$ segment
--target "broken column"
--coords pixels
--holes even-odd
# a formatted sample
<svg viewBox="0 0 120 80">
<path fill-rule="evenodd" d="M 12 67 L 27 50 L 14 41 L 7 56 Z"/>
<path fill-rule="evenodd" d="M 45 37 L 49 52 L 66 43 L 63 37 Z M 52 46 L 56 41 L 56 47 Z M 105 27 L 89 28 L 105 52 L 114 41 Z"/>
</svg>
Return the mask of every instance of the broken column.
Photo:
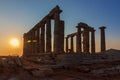
<svg viewBox="0 0 120 80">
<path fill-rule="evenodd" d="M 82 52 L 81 43 L 81 26 L 76 26 L 77 30 L 76 43 L 76 51 L 77 53 L 81 53 Z"/>
<path fill-rule="evenodd" d="M 105 31 L 106 27 L 104 26 L 103 26 L 99 28 L 101 33 L 101 52 L 106 50 L 106 46 L 105 39 Z"/>
<path fill-rule="evenodd" d="M 41 27 L 41 36 L 40 41 L 41 39 L 40 46 L 40 52 L 43 53 L 45 52 L 45 27 L 44 23 Z"/>
<path fill-rule="evenodd" d="M 91 32 L 91 53 L 95 53 L 95 32 L 94 28 L 90 28 L 92 29 Z"/>
<path fill-rule="evenodd" d="M 46 25 L 46 50 L 47 54 L 49 52 L 51 52 L 51 44 L 52 46 L 51 41 L 51 21 L 52 20 L 48 19 Z"/>
</svg>

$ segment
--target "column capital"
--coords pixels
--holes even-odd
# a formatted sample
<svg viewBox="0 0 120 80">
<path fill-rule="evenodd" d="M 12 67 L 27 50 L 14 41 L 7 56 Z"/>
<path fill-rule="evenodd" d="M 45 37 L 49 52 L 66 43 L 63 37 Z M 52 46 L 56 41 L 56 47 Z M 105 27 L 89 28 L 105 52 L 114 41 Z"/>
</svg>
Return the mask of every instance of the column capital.
<svg viewBox="0 0 120 80">
<path fill-rule="evenodd" d="M 68 36 L 64 38 L 66 39 L 70 38 L 68 37 Z"/>
<path fill-rule="evenodd" d="M 87 28 L 89 26 L 85 23 L 81 22 L 79 24 L 78 22 L 78 27 L 77 28 L 81 27 L 82 28 Z"/>
<path fill-rule="evenodd" d="M 106 27 L 105 26 L 101 26 L 101 27 L 98 28 L 100 29 L 106 29 Z"/>
<path fill-rule="evenodd" d="M 92 27 L 90 27 L 90 31 L 93 32 L 97 31 Z"/>
</svg>

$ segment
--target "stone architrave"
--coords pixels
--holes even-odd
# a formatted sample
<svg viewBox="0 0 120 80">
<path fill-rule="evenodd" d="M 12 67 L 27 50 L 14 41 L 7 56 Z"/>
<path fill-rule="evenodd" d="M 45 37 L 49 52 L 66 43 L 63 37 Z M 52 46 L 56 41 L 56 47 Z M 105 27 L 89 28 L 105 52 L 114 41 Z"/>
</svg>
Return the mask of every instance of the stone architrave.
<svg viewBox="0 0 120 80">
<path fill-rule="evenodd" d="M 104 26 L 103 26 L 99 28 L 101 33 L 101 52 L 106 50 L 106 46 L 105 37 L 105 31 L 106 27 Z"/>
<path fill-rule="evenodd" d="M 52 46 L 51 41 L 51 21 L 52 20 L 48 19 L 46 25 L 46 50 L 47 54 L 49 52 L 51 52 L 51 44 Z"/>
<path fill-rule="evenodd" d="M 44 53 L 45 51 L 45 25 L 42 25 L 41 28 L 41 35 L 40 42 L 41 40 L 40 45 L 40 53 Z"/>
</svg>

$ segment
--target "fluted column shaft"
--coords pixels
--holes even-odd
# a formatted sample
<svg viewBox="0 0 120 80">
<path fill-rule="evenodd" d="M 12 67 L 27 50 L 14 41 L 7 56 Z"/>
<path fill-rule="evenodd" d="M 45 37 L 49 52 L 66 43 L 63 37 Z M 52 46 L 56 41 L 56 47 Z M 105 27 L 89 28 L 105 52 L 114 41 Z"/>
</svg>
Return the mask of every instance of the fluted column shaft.
<svg viewBox="0 0 120 80">
<path fill-rule="evenodd" d="M 66 37 L 66 54 L 68 51 L 68 37 Z"/>
<path fill-rule="evenodd" d="M 40 53 L 40 29 L 38 27 L 37 32 L 37 53 Z"/>
<path fill-rule="evenodd" d="M 74 44 L 73 40 L 73 36 L 71 36 L 71 52 L 75 51 L 73 49 L 73 42 Z"/>
<path fill-rule="evenodd" d="M 95 53 L 95 30 L 92 30 L 91 33 L 91 53 Z"/>
<path fill-rule="evenodd" d="M 46 25 L 46 52 L 51 52 L 51 44 L 52 46 L 51 41 L 51 21 L 52 20 L 48 19 Z"/>
<path fill-rule="evenodd" d="M 77 30 L 76 43 L 76 52 L 78 53 L 82 52 L 81 41 L 81 27 L 79 26 L 77 26 Z"/>
<path fill-rule="evenodd" d="M 106 27 L 103 26 L 99 28 L 101 33 L 101 52 L 106 50 L 106 46 L 105 39 L 105 31 Z"/>
<path fill-rule="evenodd" d="M 41 26 L 41 36 L 40 41 L 41 39 L 40 46 L 40 52 L 43 53 L 45 52 L 45 25 Z"/>
<path fill-rule="evenodd" d="M 23 39 L 24 37 L 23 42 L 23 56 L 25 56 L 27 52 L 27 48 L 26 50 L 27 46 L 27 34 L 25 33 L 24 32 Z"/>
<path fill-rule="evenodd" d="M 64 51 L 64 21 L 61 20 L 60 23 L 59 29 L 60 33 L 59 34 L 60 40 L 59 44 L 60 48 L 59 46 L 60 49 L 60 53 L 63 53 Z"/>
<path fill-rule="evenodd" d="M 59 37 L 60 31 L 59 29 L 60 25 L 60 17 L 59 13 L 56 12 L 54 16 L 54 21 L 55 19 L 54 26 L 55 24 L 54 29 L 54 52 L 57 53 L 60 51 L 60 42 L 59 44 L 60 40 L 60 35 Z"/>
<path fill-rule="evenodd" d="M 89 31 L 86 27 L 83 32 L 83 52 L 85 53 L 89 53 Z"/>
</svg>

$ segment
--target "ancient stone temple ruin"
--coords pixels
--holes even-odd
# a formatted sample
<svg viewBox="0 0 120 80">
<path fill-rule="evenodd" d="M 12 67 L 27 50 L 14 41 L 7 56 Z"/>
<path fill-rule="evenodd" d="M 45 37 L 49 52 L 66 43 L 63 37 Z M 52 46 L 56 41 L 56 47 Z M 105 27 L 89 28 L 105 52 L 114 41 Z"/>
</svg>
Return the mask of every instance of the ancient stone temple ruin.
<svg viewBox="0 0 120 80">
<path fill-rule="evenodd" d="M 74 40 L 73 42 L 73 37 L 76 36 L 76 52 L 79 53 L 83 52 L 84 53 L 90 53 L 89 47 L 90 43 L 89 44 L 89 39 L 90 37 L 91 39 L 91 53 L 95 53 L 95 33 L 93 32 L 95 32 L 94 28 L 89 26 L 85 23 L 80 22 L 76 27 L 77 28 L 77 32 L 72 34 L 67 35 L 66 40 L 66 52 L 68 52 L 68 44 L 69 46 L 68 41 L 69 37 L 71 40 L 70 44 L 71 43 L 70 45 L 71 47 L 70 51 L 75 52 L 73 51 L 73 47 L 74 43 L 73 45 Z M 91 37 L 89 35 L 89 33 L 91 33 Z"/>
<path fill-rule="evenodd" d="M 94 53 L 96 52 L 95 43 L 95 29 L 87 24 L 82 22 L 78 23 L 76 27 L 76 32 L 69 34 L 64 38 L 64 23 L 65 25 L 64 21 L 60 19 L 60 13 L 63 11 L 58 7 L 60 6 L 57 6 L 51 10 L 48 15 L 47 15 L 37 24 L 29 31 L 26 33 L 24 33 L 24 43 L 23 52 L 23 56 L 32 55 L 43 53 L 56 53 L 54 54 L 63 53 L 68 53 L 70 52 L 75 53 L 76 50 L 76 53 Z M 105 51 L 106 50 L 105 41 L 105 28 L 107 28 L 103 26 L 99 28 L 101 32 L 101 51 Z M 52 36 L 51 24 L 51 20 L 54 20 L 54 29 L 53 34 Z M 76 49 L 74 52 L 74 46 L 76 44 Z M 74 41 L 74 37 L 76 38 L 76 42 L 75 44 Z M 65 39 L 66 46 L 65 44 L 64 44 L 64 39 Z M 53 51 L 52 48 L 52 44 L 53 46 Z M 53 37 L 53 42 L 52 40 Z M 71 46 L 70 48 L 68 47 Z"/>
<path fill-rule="evenodd" d="M 54 45 L 53 52 L 55 53 L 64 52 L 64 21 L 62 20 L 60 20 L 60 14 L 62 11 L 57 5 L 56 7 L 52 9 L 48 15 L 47 15 L 37 24 L 28 32 L 24 34 L 24 47 L 23 51 L 24 55 L 28 55 L 38 53 L 48 53 L 52 52 L 51 46 L 53 45 L 51 44 L 55 44 Z M 52 40 L 51 29 L 51 20 L 54 20 L 54 43 L 53 43 L 52 43 L 51 38 Z"/>
</svg>

